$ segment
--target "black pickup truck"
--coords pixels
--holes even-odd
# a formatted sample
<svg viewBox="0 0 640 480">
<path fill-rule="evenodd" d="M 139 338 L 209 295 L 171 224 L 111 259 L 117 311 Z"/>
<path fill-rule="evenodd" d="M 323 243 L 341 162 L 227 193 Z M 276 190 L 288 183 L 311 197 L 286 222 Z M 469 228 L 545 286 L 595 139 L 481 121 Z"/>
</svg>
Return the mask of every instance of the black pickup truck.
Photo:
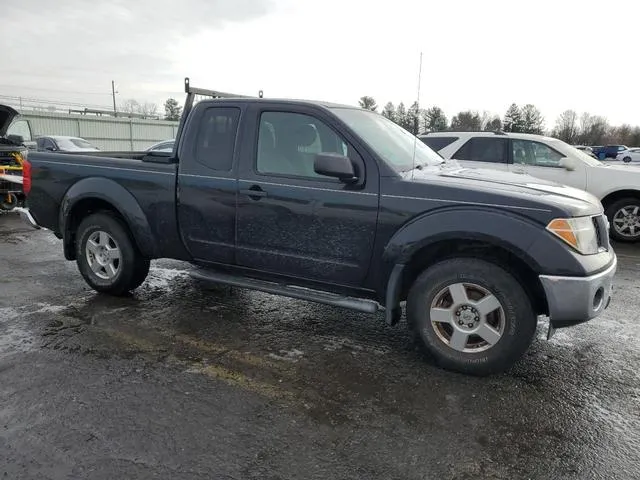
<svg viewBox="0 0 640 480">
<path fill-rule="evenodd" d="M 171 258 L 193 262 L 195 278 L 374 313 L 383 309 L 390 324 L 399 323 L 404 302 L 408 324 L 419 341 L 444 368 L 481 375 L 505 370 L 521 357 L 533 340 L 539 315 L 550 316 L 551 331 L 595 318 L 609 305 L 616 264 L 601 204 L 589 193 L 522 175 L 461 168 L 454 162 L 445 162 L 422 142 L 379 114 L 352 107 L 316 102 L 242 97 L 191 87 L 186 79 L 186 102 L 173 153 L 89 154 L 31 153 L 28 159 L 28 209 L 20 212 L 31 225 L 47 227 L 62 240 L 65 258 L 76 262 L 87 283 L 97 291 L 121 296 L 144 283 L 152 259 Z"/>
</svg>

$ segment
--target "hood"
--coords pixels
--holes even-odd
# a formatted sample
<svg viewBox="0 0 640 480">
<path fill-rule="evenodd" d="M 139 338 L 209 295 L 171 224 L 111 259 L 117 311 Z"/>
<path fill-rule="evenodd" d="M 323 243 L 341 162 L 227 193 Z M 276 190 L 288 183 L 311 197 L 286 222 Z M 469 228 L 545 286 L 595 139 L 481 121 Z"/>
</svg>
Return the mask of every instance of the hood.
<svg viewBox="0 0 640 480">
<path fill-rule="evenodd" d="M 0 105 L 0 137 L 4 137 L 6 135 L 7 131 L 13 120 L 20 113 L 11 107 L 4 105 Z"/>
<path fill-rule="evenodd" d="M 458 162 L 448 160 L 445 164 L 438 167 L 430 167 L 423 170 L 416 170 L 408 173 L 406 179 L 415 182 L 432 181 L 438 179 L 444 184 L 483 193 L 485 195 L 507 195 L 512 197 L 516 200 L 552 206 L 569 211 L 574 216 L 599 214 L 602 210 L 601 202 L 595 196 L 585 191 L 525 174 L 488 169 L 472 168 L 461 167 Z"/>
</svg>

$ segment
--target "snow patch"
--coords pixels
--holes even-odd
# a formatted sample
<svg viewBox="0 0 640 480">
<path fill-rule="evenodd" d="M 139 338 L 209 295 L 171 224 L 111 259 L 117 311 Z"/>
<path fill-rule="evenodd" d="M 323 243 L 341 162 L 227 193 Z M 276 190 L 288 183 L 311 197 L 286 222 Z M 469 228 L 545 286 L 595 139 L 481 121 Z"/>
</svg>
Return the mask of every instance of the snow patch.
<svg viewBox="0 0 640 480">
<path fill-rule="evenodd" d="M 268 354 L 268 357 L 276 360 L 292 362 L 295 363 L 304 356 L 304 352 L 296 349 L 289 350 L 291 351 L 284 350 L 280 350 L 280 355 L 272 353 Z"/>
<path fill-rule="evenodd" d="M 177 279 L 187 277 L 189 272 L 185 270 L 157 267 L 152 267 L 144 285 L 153 288 L 166 288 L 169 284 Z"/>
</svg>

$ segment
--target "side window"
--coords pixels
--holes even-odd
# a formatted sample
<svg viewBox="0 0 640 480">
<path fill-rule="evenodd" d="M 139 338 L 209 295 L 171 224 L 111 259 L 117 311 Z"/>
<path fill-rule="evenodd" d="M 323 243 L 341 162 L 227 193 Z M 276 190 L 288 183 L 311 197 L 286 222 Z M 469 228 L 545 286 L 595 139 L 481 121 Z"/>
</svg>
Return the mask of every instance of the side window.
<svg viewBox="0 0 640 480">
<path fill-rule="evenodd" d="M 30 126 L 27 120 L 17 120 L 10 125 L 7 131 L 7 135 L 17 135 L 22 136 L 24 141 L 32 141 L 32 136 Z"/>
<path fill-rule="evenodd" d="M 232 167 L 234 147 L 238 126 L 238 122 L 240 114 L 240 109 L 232 107 L 210 107 L 205 111 L 198 129 L 195 150 L 195 157 L 196 161 L 214 170 L 223 171 L 230 171 Z"/>
<path fill-rule="evenodd" d="M 420 140 L 436 152 L 444 148 L 457 140 L 460 137 L 433 137 L 427 136 L 425 137 L 421 137 Z"/>
<path fill-rule="evenodd" d="M 513 159 L 514 163 L 524 164 L 536 166 L 553 167 L 560 167 L 560 161 L 564 156 L 550 147 L 542 143 L 533 141 L 523 140 L 513 140 Z"/>
<path fill-rule="evenodd" d="M 326 179 L 327 178 L 314 172 L 315 155 L 319 153 L 338 153 L 347 156 L 348 146 L 336 133 L 323 122 L 315 118 L 304 114 L 279 112 L 263 112 L 260 121 L 256 166 L 258 173 Z"/>
<path fill-rule="evenodd" d="M 460 160 L 468 160 L 492 163 L 507 163 L 508 159 L 508 140 L 505 138 L 483 137 L 476 137 L 471 139 L 458 150 L 452 158 Z"/>
</svg>

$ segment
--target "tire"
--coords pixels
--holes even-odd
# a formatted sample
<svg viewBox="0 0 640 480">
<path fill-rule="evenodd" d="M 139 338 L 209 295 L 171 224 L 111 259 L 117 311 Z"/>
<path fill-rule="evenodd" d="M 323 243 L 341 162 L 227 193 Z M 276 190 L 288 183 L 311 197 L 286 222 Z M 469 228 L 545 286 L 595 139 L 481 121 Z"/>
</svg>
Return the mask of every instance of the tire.
<svg viewBox="0 0 640 480">
<path fill-rule="evenodd" d="M 623 162 L 628 163 L 632 162 L 631 161 L 631 157 L 627 157 L 629 156 L 623 158 Z"/>
<path fill-rule="evenodd" d="M 98 292 L 110 294 L 116 296 L 123 296 L 143 283 L 148 273 L 150 265 L 149 260 L 143 257 L 135 245 L 125 224 L 110 213 L 95 213 L 85 218 L 78 227 L 76 239 L 76 261 L 81 274 L 89 286 Z"/>
<path fill-rule="evenodd" d="M 12 193 L 8 194 L 3 194 L 3 198 L 0 204 L 0 209 L 6 211 L 12 211 L 20 204 L 16 195 Z"/>
<path fill-rule="evenodd" d="M 634 243 L 640 241 L 640 198 L 636 197 L 628 197 L 616 201 L 606 208 L 606 215 L 610 224 L 610 237 L 619 242 Z"/>
<path fill-rule="evenodd" d="M 434 265 L 419 275 L 409 291 L 407 302 L 407 319 L 415 339 L 435 360 L 438 365 L 446 369 L 468 374 L 482 376 L 501 372 L 511 367 L 528 349 L 534 337 L 537 326 L 537 318 L 530 301 L 521 284 L 509 273 L 497 265 L 474 258 L 453 258 Z M 479 307 L 485 314 L 475 309 L 478 300 L 488 301 Z M 473 332 L 482 333 L 482 337 Z"/>
</svg>

